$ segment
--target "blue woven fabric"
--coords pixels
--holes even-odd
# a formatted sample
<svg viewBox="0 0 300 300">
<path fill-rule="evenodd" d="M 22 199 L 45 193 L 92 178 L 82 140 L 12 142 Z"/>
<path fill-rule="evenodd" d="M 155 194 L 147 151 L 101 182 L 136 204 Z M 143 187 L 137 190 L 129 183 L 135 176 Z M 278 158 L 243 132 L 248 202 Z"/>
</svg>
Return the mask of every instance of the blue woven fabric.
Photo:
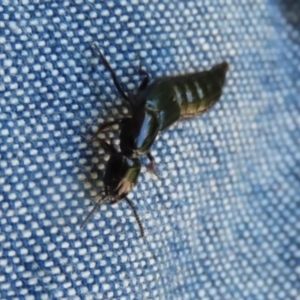
<svg viewBox="0 0 300 300">
<path fill-rule="evenodd" d="M 107 1 L 2 1 L 0 5 L 0 290 L 0 299 L 180 299 L 225 300 L 300 299 L 300 162 L 300 4 L 296 1 L 257 0 L 253 1 L 192 0 L 188 1 L 167 0 L 163 1 L 133 0 Z M 220 102 L 205 115 L 179 123 L 158 137 L 152 150 L 160 178 L 156 178 L 143 167 L 137 186 L 130 195 L 144 224 L 146 237 L 141 239 L 132 211 L 125 202 L 112 206 L 104 204 L 82 231 L 79 225 L 91 208 L 102 187 L 103 172 L 108 155 L 99 144 L 89 140 L 101 122 L 129 114 L 128 108 L 118 94 L 108 73 L 91 47 L 92 42 L 97 43 L 115 70 L 125 90 L 133 92 L 141 80 L 138 71 L 140 60 L 152 77 L 181 74 L 207 69 L 225 59 L 230 65 L 226 86 Z M 116 128 L 104 133 L 107 139 L 119 144 Z"/>
</svg>

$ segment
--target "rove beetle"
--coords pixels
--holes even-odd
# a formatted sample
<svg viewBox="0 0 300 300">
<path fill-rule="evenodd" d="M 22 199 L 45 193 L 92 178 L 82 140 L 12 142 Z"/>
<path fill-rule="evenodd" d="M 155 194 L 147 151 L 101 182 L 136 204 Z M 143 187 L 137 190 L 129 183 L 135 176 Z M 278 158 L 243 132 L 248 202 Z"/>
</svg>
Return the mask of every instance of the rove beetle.
<svg viewBox="0 0 300 300">
<path fill-rule="evenodd" d="M 113 146 L 102 140 L 101 142 L 112 154 L 107 164 L 104 177 L 105 193 L 105 199 L 112 199 L 110 203 L 116 203 L 125 198 L 133 210 L 141 231 L 141 236 L 145 235 L 141 223 L 133 204 L 125 197 L 136 184 L 141 166 L 139 159 L 139 155 L 146 155 L 150 161 L 149 169 L 155 174 L 154 157 L 151 155 L 150 150 L 158 134 L 179 120 L 193 117 L 201 114 L 208 110 L 220 99 L 225 80 L 229 64 L 225 61 L 215 66 L 209 70 L 190 74 L 158 78 L 149 84 L 149 74 L 140 67 L 139 74 L 145 76 L 136 93 L 136 94 L 128 96 L 122 89 L 113 70 L 97 45 L 93 44 L 99 55 L 102 62 L 111 75 L 115 86 L 122 97 L 129 103 L 131 110 L 131 116 L 102 124 L 94 136 L 94 138 L 102 131 L 115 124 L 120 124 L 120 153 Z M 91 215 L 95 212 L 99 201 L 83 223 L 81 227 L 83 227 Z M 130 170 L 133 167 L 135 171 Z M 128 176 L 129 173 L 134 176 Z"/>
</svg>

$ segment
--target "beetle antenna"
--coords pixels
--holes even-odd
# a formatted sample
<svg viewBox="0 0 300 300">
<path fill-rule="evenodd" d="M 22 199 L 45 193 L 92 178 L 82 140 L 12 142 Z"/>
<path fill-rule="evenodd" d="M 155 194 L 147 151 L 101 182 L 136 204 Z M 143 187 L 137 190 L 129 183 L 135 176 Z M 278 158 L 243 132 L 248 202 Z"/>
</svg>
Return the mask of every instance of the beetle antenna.
<svg viewBox="0 0 300 300">
<path fill-rule="evenodd" d="M 131 200 L 129 200 L 126 196 L 125 199 L 127 203 L 128 203 L 131 208 L 133 212 L 139 227 L 140 231 L 140 237 L 144 238 L 144 229 L 142 223 L 134 206 Z"/>
<path fill-rule="evenodd" d="M 81 224 L 80 225 L 80 229 L 81 229 L 87 224 L 90 219 L 94 214 L 97 210 L 99 206 L 101 201 L 101 199 L 98 201 L 97 201 L 93 208 L 88 214 Z M 102 201 L 104 201 L 108 198 L 106 196 L 103 200 L 102 198 Z"/>
<path fill-rule="evenodd" d="M 94 214 L 95 213 L 99 206 L 99 202 L 97 202 L 94 206 L 93 208 L 86 217 L 82 223 L 81 222 L 80 229 L 81 229 L 87 224 L 90 219 Z"/>
</svg>

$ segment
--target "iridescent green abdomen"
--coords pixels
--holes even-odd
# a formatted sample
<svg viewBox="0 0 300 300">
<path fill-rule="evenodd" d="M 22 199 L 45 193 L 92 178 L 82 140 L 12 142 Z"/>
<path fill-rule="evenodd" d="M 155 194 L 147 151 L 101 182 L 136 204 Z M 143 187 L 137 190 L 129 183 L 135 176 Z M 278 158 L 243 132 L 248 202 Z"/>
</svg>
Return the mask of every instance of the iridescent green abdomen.
<svg viewBox="0 0 300 300">
<path fill-rule="evenodd" d="M 199 115 L 207 110 L 219 100 L 221 96 L 226 74 L 229 65 L 225 62 L 212 68 L 211 70 L 197 73 L 170 77 L 160 78 L 156 80 L 146 89 L 144 97 L 146 98 L 145 106 L 145 110 L 153 112 L 156 114 L 160 125 L 159 131 L 162 131 L 180 119 L 187 118 Z"/>
<path fill-rule="evenodd" d="M 151 112 L 155 114 L 158 120 L 159 124 L 159 131 L 162 131 L 177 121 L 180 117 L 180 107 L 179 103 L 176 99 L 176 94 L 172 82 L 172 78 L 165 77 L 167 78 L 160 78 L 156 80 L 148 87 L 146 92 L 149 92 L 144 96 L 146 96 L 145 111 Z"/>
<path fill-rule="evenodd" d="M 176 99 L 180 106 L 181 113 L 180 114 L 180 118 L 185 118 L 192 117 L 196 115 L 199 115 L 207 110 L 211 107 L 220 99 L 225 79 L 225 75 L 227 70 L 227 64 L 223 65 L 224 64 L 215 67 L 209 71 L 207 71 L 186 75 L 175 77 L 173 79 L 173 88 L 176 94 Z"/>
</svg>

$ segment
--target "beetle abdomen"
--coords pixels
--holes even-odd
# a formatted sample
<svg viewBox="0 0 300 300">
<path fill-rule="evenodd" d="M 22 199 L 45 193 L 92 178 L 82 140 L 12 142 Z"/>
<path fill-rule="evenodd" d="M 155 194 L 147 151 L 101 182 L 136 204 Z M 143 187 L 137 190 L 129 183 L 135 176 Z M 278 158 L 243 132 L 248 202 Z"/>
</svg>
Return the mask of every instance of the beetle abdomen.
<svg viewBox="0 0 300 300">
<path fill-rule="evenodd" d="M 186 118 L 201 114 L 207 110 L 218 101 L 222 93 L 222 90 L 225 80 L 226 73 L 228 68 L 228 64 L 224 61 L 223 63 L 215 66 L 211 70 L 197 73 L 173 77 L 169 79 L 172 83 L 172 87 L 174 91 L 176 96 L 176 100 L 180 107 L 180 118 Z"/>
<path fill-rule="evenodd" d="M 224 62 L 215 66 L 210 70 L 196 73 L 171 77 L 165 77 L 156 79 L 145 91 L 140 94 L 141 98 L 145 98 L 145 110 L 150 111 L 157 115 L 159 122 L 159 131 L 163 131 L 178 120 L 180 119 L 187 118 L 203 113 L 219 100 L 225 80 L 226 73 L 228 69 L 228 62 Z"/>
<path fill-rule="evenodd" d="M 175 123 L 180 117 L 180 108 L 179 104 L 176 100 L 176 95 L 173 89 L 171 77 L 157 78 L 147 89 L 145 93 L 145 110 L 153 112 L 157 117 L 159 121 L 159 132 L 163 131 L 171 125 Z"/>
</svg>

